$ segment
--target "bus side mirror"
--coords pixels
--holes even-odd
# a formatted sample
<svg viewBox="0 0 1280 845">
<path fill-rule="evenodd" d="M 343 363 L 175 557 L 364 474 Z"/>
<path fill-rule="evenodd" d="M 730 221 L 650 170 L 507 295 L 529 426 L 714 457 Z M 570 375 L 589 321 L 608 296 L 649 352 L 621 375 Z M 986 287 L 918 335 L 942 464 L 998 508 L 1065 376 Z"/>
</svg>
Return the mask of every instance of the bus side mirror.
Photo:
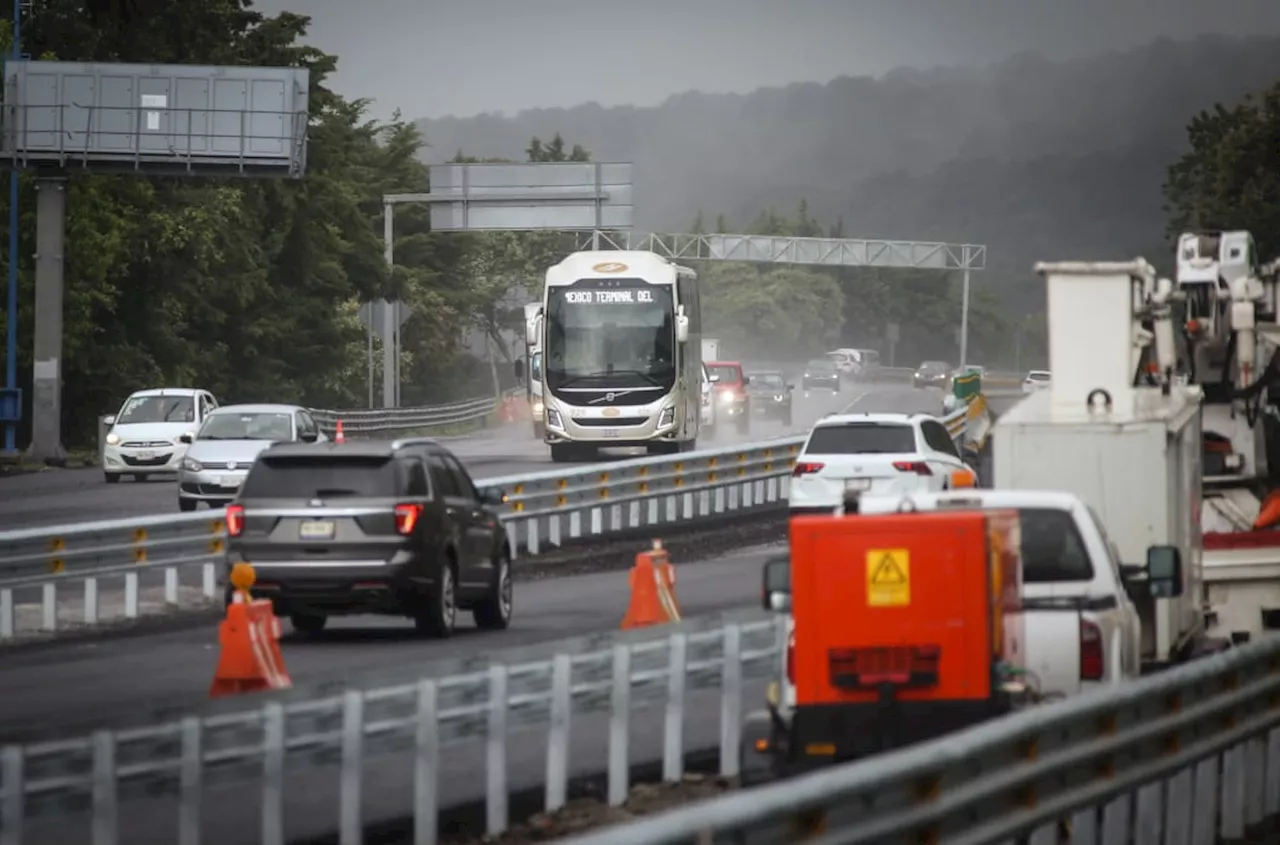
<svg viewBox="0 0 1280 845">
<path fill-rule="evenodd" d="M 763 581 L 762 602 L 764 609 L 781 613 L 791 612 L 791 589 L 790 562 L 789 558 L 778 558 L 766 562 L 763 573 Z"/>
<path fill-rule="evenodd" d="M 513 370 L 516 381 L 519 384 L 523 384 L 525 379 L 525 362 L 523 358 L 517 358 L 513 363 Z"/>
<path fill-rule="evenodd" d="M 1183 592 L 1183 576 L 1181 555 L 1179 547 L 1166 545 L 1148 547 L 1145 571 L 1150 594 L 1154 598 L 1171 598 L 1181 596 Z"/>
<path fill-rule="evenodd" d="M 689 321 L 687 316 L 683 314 L 676 315 L 676 322 L 675 326 L 677 342 L 682 343 L 687 342 L 689 333 Z"/>
</svg>

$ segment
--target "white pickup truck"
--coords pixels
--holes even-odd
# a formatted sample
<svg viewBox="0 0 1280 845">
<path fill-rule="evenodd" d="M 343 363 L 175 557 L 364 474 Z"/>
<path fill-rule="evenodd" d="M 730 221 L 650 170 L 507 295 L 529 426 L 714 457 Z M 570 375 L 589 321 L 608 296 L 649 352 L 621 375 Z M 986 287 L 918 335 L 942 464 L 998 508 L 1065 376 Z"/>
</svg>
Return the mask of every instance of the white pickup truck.
<svg viewBox="0 0 1280 845">
<path fill-rule="evenodd" d="M 1102 524 L 1082 500 L 1067 492 L 969 489 L 961 491 L 913 495 L 909 499 L 893 496 L 862 497 L 858 509 L 865 514 L 894 512 L 909 506 L 918 510 L 969 509 L 1018 511 L 1021 525 L 1024 618 L 1027 667 L 1041 698 L 1052 699 L 1074 695 L 1096 686 L 1137 677 L 1141 671 L 1141 631 L 1139 615 L 1124 586 L 1125 576 L 1115 549 Z"/>
</svg>

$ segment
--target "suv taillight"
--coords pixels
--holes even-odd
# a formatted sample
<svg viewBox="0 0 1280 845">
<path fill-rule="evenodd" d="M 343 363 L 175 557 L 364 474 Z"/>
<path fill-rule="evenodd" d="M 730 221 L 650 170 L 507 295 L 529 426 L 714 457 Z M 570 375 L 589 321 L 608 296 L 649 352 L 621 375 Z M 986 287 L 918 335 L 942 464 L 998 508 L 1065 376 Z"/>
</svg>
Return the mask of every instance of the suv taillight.
<svg viewBox="0 0 1280 845">
<path fill-rule="evenodd" d="M 795 635 L 793 630 L 789 636 L 785 658 L 786 666 L 785 665 L 787 681 L 791 686 L 795 686 Z"/>
<path fill-rule="evenodd" d="M 1102 681 L 1105 674 L 1105 666 L 1102 631 L 1096 623 L 1081 619 L 1079 625 L 1079 643 L 1080 661 L 1079 674 L 1082 681 Z"/>
<path fill-rule="evenodd" d="M 244 526 L 244 510 L 242 505 L 236 504 L 231 504 L 226 507 L 225 514 L 225 521 L 227 533 L 229 537 L 239 537 L 242 533 Z"/>
<path fill-rule="evenodd" d="M 906 473 L 913 473 L 923 476 L 931 476 L 932 472 L 927 463 L 922 461 L 897 461 L 892 464 L 896 470 Z"/>
<path fill-rule="evenodd" d="M 793 469 L 792 477 L 798 477 L 809 474 L 814 474 L 820 472 L 824 467 L 824 463 L 812 462 L 797 462 Z"/>
<path fill-rule="evenodd" d="M 424 508 L 421 504 L 400 504 L 395 507 L 394 512 L 397 532 L 402 535 L 408 535 L 412 533 Z"/>
</svg>

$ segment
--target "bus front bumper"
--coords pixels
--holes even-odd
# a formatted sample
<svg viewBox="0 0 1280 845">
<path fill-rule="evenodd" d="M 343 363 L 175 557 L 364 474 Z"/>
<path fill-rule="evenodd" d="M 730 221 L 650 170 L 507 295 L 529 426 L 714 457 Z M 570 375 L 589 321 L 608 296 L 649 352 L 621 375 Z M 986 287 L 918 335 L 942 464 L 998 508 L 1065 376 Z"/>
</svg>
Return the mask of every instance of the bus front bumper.
<svg viewBox="0 0 1280 845">
<path fill-rule="evenodd" d="M 642 446 L 656 442 L 674 442 L 679 439 L 673 410 L 669 408 L 643 416 L 639 413 L 626 414 L 626 409 L 616 418 L 575 418 L 567 413 L 554 414 L 549 407 L 544 441 L 550 444 L 573 442 L 594 444 L 603 447 L 623 447 Z"/>
</svg>

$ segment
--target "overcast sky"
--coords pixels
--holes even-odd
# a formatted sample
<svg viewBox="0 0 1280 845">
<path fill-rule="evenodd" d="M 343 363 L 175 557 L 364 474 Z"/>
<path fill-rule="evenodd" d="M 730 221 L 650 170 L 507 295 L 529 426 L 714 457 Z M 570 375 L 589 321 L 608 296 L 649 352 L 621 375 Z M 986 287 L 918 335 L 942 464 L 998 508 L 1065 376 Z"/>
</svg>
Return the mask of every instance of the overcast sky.
<svg viewBox="0 0 1280 845">
<path fill-rule="evenodd" d="M 269 15 L 285 9 L 313 17 L 310 42 L 341 57 L 335 87 L 346 96 L 374 98 L 373 117 L 386 118 L 397 107 L 409 118 L 501 112 L 584 103 L 654 105 L 681 91 L 738 92 L 801 81 L 824 82 L 841 75 L 877 75 L 899 66 L 929 67 L 990 63 L 1025 49 L 1058 58 L 1138 45 L 1162 36 L 1185 38 L 1201 33 L 1280 34 L 1280 0 L 816 0 L 346 0 L 256 0 L 255 7 Z"/>
</svg>

